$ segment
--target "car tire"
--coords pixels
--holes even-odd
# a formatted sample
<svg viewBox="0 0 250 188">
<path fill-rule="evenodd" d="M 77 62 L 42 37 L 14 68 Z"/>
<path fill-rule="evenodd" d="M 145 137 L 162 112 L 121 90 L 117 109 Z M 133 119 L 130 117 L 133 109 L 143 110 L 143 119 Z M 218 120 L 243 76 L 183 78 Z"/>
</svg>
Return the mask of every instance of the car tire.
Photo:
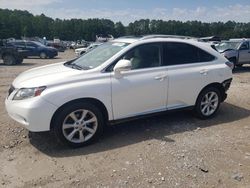
<svg viewBox="0 0 250 188">
<path fill-rule="evenodd" d="M 195 109 L 196 115 L 201 119 L 208 119 L 214 116 L 218 110 L 220 106 L 222 95 L 221 97 L 221 92 L 215 87 L 210 87 L 205 89 L 199 94 L 199 95 L 196 102 Z"/>
<path fill-rule="evenodd" d="M 8 54 L 3 56 L 3 61 L 5 65 L 15 65 L 17 63 L 16 58 L 12 55 Z"/>
<path fill-rule="evenodd" d="M 56 115 L 53 122 L 52 127 L 53 132 L 60 143 L 65 144 L 71 147 L 76 147 L 74 148 L 85 146 L 95 141 L 99 138 L 103 131 L 104 125 L 104 117 L 102 113 L 99 108 L 91 103 L 87 102 L 76 102 L 69 105 L 64 106 Z"/>
<path fill-rule="evenodd" d="M 19 58 L 16 63 L 17 64 L 22 64 L 23 60 L 22 58 Z"/>
<path fill-rule="evenodd" d="M 47 54 L 45 52 L 41 52 L 40 55 L 41 60 L 42 59 L 46 59 L 47 58 Z"/>
</svg>

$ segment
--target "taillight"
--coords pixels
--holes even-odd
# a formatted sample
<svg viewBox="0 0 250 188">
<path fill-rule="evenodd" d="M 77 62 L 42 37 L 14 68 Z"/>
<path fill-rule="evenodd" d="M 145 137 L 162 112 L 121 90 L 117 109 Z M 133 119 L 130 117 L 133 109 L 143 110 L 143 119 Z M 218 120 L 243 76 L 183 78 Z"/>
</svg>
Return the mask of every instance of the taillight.
<svg viewBox="0 0 250 188">
<path fill-rule="evenodd" d="M 228 61 L 228 62 L 225 63 L 227 66 L 233 70 L 234 68 L 234 64 L 233 63 Z"/>
</svg>

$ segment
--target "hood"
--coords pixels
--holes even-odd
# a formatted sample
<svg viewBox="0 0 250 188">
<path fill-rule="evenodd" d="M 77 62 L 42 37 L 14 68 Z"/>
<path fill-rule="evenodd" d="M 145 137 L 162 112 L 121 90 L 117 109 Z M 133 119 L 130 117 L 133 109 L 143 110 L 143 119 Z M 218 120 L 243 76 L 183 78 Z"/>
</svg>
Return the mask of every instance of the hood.
<svg viewBox="0 0 250 188">
<path fill-rule="evenodd" d="M 46 86 L 55 84 L 59 83 L 64 80 L 64 82 L 67 77 L 71 77 L 79 74 L 83 74 L 83 71 L 74 69 L 64 66 L 65 62 L 59 63 L 53 64 L 31 69 L 22 73 L 14 80 L 13 85 L 16 88 L 24 88 L 35 87 Z"/>
<path fill-rule="evenodd" d="M 217 50 L 221 53 L 230 52 L 234 51 L 233 52 L 237 50 L 234 49 L 227 49 L 223 50 Z"/>
</svg>

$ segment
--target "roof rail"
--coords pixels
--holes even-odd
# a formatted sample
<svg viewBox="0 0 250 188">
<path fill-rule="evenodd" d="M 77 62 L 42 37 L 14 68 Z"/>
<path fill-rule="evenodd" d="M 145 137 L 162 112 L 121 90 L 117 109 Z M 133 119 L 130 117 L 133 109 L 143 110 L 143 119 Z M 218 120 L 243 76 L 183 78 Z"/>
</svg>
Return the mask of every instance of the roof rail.
<svg viewBox="0 0 250 188">
<path fill-rule="evenodd" d="M 141 36 L 131 35 L 129 36 L 123 36 L 116 39 L 124 39 L 137 38 L 142 38 L 144 36 L 139 35 Z"/>
<path fill-rule="evenodd" d="M 150 39 L 155 38 L 170 38 L 185 39 L 196 39 L 198 38 L 187 36 L 173 35 L 145 35 L 147 36 L 143 36 L 140 40 Z"/>
</svg>

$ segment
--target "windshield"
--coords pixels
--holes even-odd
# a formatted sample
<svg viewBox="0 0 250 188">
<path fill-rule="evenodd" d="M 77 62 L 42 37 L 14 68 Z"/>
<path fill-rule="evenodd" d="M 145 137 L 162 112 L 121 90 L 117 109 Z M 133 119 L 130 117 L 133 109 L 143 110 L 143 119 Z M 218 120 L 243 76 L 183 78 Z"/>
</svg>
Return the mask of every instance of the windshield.
<svg viewBox="0 0 250 188">
<path fill-rule="evenodd" d="M 129 44 L 127 43 L 113 42 L 109 42 L 95 48 L 79 58 L 72 62 L 72 64 L 77 65 L 75 66 L 81 67 L 85 69 L 90 69 L 95 68 L 102 64 L 113 56 L 124 48 Z"/>
<path fill-rule="evenodd" d="M 217 50 L 221 52 L 226 50 L 233 49 L 237 49 L 241 43 L 242 42 L 223 42 L 221 43 L 220 43 L 216 45 L 215 46 Z"/>
</svg>

